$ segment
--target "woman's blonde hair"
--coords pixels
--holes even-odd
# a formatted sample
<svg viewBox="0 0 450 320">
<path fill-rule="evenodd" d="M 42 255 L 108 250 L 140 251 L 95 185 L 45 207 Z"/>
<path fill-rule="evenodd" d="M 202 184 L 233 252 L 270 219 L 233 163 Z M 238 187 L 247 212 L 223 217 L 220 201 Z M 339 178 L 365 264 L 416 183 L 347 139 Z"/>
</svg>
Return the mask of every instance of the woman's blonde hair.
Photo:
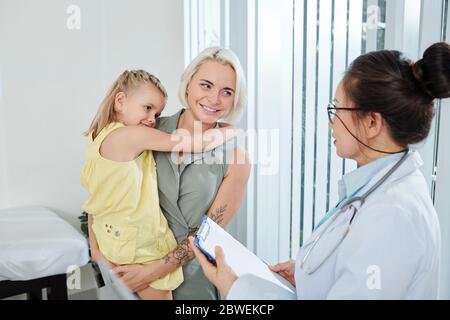
<svg viewBox="0 0 450 320">
<path fill-rule="evenodd" d="M 125 70 L 112 85 L 107 94 L 100 105 L 96 115 L 89 128 L 89 130 L 83 134 L 88 135 L 92 132 L 92 138 L 94 139 L 102 129 L 112 122 L 116 121 L 114 108 L 116 95 L 120 92 L 128 93 L 132 90 L 137 88 L 142 84 L 153 84 L 163 94 L 165 102 L 167 102 L 167 94 L 165 89 L 157 77 L 143 70 Z"/>
<path fill-rule="evenodd" d="M 236 74 L 236 89 L 233 107 L 221 120 L 232 124 L 238 121 L 247 102 L 247 91 L 246 82 L 243 70 L 239 60 L 235 53 L 229 49 L 218 47 L 211 47 L 202 51 L 186 68 L 182 75 L 178 93 L 179 98 L 182 106 L 186 108 L 188 107 L 187 99 L 187 88 L 192 78 L 198 71 L 202 64 L 208 61 L 216 61 L 224 65 L 228 65 L 232 67 Z"/>
</svg>

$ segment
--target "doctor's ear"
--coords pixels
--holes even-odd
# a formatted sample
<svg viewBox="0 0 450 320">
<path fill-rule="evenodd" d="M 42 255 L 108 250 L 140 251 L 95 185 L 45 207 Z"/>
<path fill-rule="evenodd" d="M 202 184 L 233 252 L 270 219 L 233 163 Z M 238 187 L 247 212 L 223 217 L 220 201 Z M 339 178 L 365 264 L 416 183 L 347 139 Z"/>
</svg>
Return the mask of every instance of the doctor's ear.
<svg viewBox="0 0 450 320">
<path fill-rule="evenodd" d="M 376 112 L 368 112 L 365 116 L 362 122 L 364 125 L 368 140 L 375 137 L 379 135 L 383 129 L 385 125 L 384 119 L 380 113 Z"/>
</svg>

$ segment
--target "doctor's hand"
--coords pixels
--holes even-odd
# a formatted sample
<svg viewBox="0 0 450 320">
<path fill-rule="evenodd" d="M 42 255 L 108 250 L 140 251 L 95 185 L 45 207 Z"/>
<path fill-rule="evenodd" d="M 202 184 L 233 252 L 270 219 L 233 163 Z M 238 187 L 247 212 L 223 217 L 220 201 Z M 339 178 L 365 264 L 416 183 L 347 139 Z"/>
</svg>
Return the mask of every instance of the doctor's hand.
<svg viewBox="0 0 450 320">
<path fill-rule="evenodd" d="M 294 259 L 289 261 L 285 262 L 274 265 L 269 267 L 271 271 L 278 273 L 280 275 L 287 280 L 295 287 L 295 280 L 294 276 L 295 272 L 295 263 Z"/>
<path fill-rule="evenodd" d="M 200 264 L 207 279 L 216 286 L 221 293 L 226 297 L 230 289 L 233 284 L 237 279 L 237 277 L 233 270 L 226 263 L 225 257 L 222 248 L 217 245 L 215 249 L 216 261 L 216 266 L 211 263 L 202 252 L 198 249 L 194 243 L 193 237 L 189 237 L 190 248 L 191 248 Z"/>
</svg>

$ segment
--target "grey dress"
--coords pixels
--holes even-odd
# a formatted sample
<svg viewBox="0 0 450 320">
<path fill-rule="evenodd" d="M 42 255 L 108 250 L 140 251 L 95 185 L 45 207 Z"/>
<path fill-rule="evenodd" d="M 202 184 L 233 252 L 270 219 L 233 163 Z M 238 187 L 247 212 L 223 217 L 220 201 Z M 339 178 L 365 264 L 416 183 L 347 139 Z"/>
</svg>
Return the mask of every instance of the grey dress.
<svg viewBox="0 0 450 320">
<path fill-rule="evenodd" d="M 185 154 L 181 164 L 178 164 L 179 160 L 177 153 L 163 152 L 154 152 L 154 156 L 157 166 L 157 175 L 160 206 L 178 243 L 185 239 L 188 235 L 200 225 L 202 217 L 206 214 L 216 196 L 227 169 L 227 160 L 234 146 L 233 138 L 225 145 L 208 152 L 191 154 Z M 198 262 L 194 259 L 183 267 L 184 282 L 173 292 L 174 299 L 179 300 L 195 299 L 204 300 L 213 300 L 219 298 L 219 292 L 205 277 Z M 170 133 L 177 129 L 178 122 L 184 108 L 172 116 L 159 118 L 156 125 L 158 129 Z"/>
</svg>

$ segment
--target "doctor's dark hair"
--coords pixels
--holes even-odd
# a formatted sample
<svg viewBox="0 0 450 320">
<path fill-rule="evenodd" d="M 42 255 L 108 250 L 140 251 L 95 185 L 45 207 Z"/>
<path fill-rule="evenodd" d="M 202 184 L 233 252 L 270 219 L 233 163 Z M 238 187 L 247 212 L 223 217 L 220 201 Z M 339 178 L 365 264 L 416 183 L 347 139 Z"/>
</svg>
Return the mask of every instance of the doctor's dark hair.
<svg viewBox="0 0 450 320">
<path fill-rule="evenodd" d="M 357 113 L 358 117 L 363 117 L 366 112 L 379 112 L 386 122 L 391 135 L 395 142 L 403 146 L 420 142 L 426 138 L 429 132 L 434 114 L 434 98 L 445 98 L 450 97 L 450 48 L 449 44 L 442 42 L 430 46 L 424 53 L 422 59 L 414 63 L 403 56 L 402 52 L 385 50 L 368 53 L 360 56 L 352 63 L 346 72 L 342 83 L 345 94 L 361 111 Z"/>
</svg>

